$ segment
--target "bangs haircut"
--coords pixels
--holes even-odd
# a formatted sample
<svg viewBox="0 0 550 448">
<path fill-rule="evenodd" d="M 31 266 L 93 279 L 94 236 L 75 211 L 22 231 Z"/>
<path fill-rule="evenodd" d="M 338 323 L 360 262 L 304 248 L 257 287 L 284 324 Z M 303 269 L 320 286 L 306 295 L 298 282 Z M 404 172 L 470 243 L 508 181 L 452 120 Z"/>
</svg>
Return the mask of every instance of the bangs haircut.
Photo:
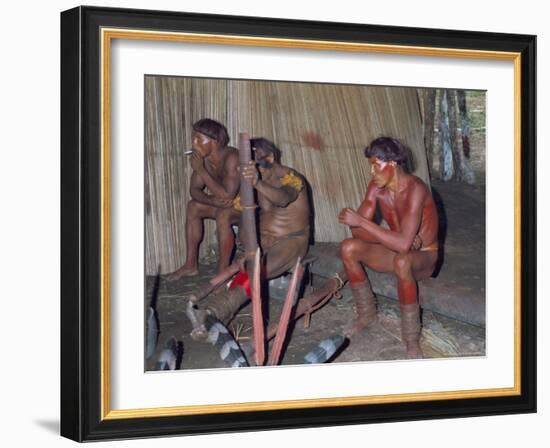
<svg viewBox="0 0 550 448">
<path fill-rule="evenodd" d="M 230 141 L 226 127 L 222 124 L 212 119 L 207 118 L 203 118 L 194 123 L 192 127 L 194 131 L 199 132 L 215 140 L 223 146 L 225 147 Z"/>
</svg>

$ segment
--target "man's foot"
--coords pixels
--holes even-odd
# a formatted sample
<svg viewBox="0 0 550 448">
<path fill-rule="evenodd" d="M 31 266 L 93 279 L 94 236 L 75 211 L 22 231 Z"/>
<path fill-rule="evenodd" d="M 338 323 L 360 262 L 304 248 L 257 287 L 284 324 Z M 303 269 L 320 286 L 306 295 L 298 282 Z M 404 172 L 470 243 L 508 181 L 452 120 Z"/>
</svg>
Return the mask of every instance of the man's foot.
<svg viewBox="0 0 550 448">
<path fill-rule="evenodd" d="M 407 341 L 406 343 L 407 357 L 409 359 L 423 359 L 423 354 L 420 345 L 418 341 Z"/>
<path fill-rule="evenodd" d="M 178 280 L 183 277 L 188 277 L 195 276 L 199 274 L 198 267 L 196 266 L 191 266 L 183 265 L 182 267 L 172 273 L 169 274 L 165 277 L 167 281 L 174 281 Z"/>
</svg>

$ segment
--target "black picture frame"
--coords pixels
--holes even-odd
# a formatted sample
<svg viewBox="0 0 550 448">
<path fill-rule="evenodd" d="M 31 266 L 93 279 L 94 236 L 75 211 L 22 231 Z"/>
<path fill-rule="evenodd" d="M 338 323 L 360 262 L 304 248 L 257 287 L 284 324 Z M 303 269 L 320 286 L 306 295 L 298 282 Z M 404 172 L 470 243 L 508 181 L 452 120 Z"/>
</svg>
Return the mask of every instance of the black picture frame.
<svg viewBox="0 0 550 448">
<path fill-rule="evenodd" d="M 79 7 L 61 13 L 61 331 L 61 435 L 79 441 L 290 428 L 535 412 L 536 408 L 536 129 L 536 36 L 505 34 L 290 20 L 90 7 Z M 101 28 L 113 28 L 321 41 L 396 45 L 409 47 L 474 50 L 513 53 L 521 56 L 520 115 L 520 149 L 521 165 L 518 171 L 521 207 L 521 231 L 519 244 L 521 256 L 519 394 L 511 396 L 433 400 L 383 404 L 351 405 L 189 415 L 155 416 L 106 419 L 102 388 L 101 334 L 102 328 L 102 255 L 100 246 L 102 226 L 101 155 Z"/>
</svg>

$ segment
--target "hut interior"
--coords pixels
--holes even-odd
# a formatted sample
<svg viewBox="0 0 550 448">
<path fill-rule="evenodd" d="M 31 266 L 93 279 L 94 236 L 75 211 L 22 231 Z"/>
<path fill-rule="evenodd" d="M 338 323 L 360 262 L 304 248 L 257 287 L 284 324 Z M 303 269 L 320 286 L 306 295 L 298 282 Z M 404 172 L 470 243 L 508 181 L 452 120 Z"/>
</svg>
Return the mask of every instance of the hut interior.
<svg viewBox="0 0 550 448">
<path fill-rule="evenodd" d="M 375 137 L 387 135 L 399 138 L 411 149 L 413 164 L 410 170 L 429 184 L 420 99 L 417 89 L 411 88 L 282 82 L 147 76 L 145 80 L 145 145 L 146 275 L 153 275 L 171 272 L 183 264 L 186 255 L 185 232 L 186 205 L 189 200 L 189 183 L 192 171 L 184 152 L 191 147 L 192 123 L 206 117 L 222 122 L 228 129 L 231 145 L 236 146 L 240 132 L 248 132 L 251 137 L 264 137 L 274 142 L 282 152 L 281 162 L 303 174 L 311 187 L 314 216 L 314 242 L 338 242 L 348 236 L 348 228 L 337 222 L 337 214 L 344 207 L 357 207 L 361 202 L 370 178 L 369 165 L 363 154 L 364 147 Z M 202 257 L 215 242 L 215 224 L 207 219 L 201 250 Z"/>
</svg>

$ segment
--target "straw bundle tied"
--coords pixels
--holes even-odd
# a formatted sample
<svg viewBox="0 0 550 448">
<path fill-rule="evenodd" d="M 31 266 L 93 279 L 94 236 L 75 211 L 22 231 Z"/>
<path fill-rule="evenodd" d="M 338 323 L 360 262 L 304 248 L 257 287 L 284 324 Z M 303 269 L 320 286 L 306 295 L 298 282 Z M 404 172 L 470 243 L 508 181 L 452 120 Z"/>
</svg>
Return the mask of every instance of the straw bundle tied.
<svg viewBox="0 0 550 448">
<path fill-rule="evenodd" d="M 247 131 L 251 137 L 262 136 L 271 140 L 282 150 L 282 163 L 295 169 L 304 175 L 310 184 L 313 198 L 315 241 L 342 241 L 350 232 L 336 221 L 337 214 L 345 206 L 357 208 L 363 199 L 370 176 L 369 165 L 363 154 L 364 147 L 373 139 L 382 135 L 396 136 L 409 146 L 415 159 L 415 174 L 428 181 L 419 104 L 416 89 L 284 82 L 221 80 L 160 77 L 150 76 L 145 79 L 145 141 L 146 163 L 145 183 L 146 219 L 146 272 L 153 275 L 160 263 L 163 274 L 182 266 L 186 256 L 185 237 L 186 204 L 190 199 L 188 189 L 192 171 L 183 152 L 191 146 L 192 123 L 201 118 L 210 117 L 226 125 L 231 139 L 230 145 L 236 146 L 239 132 Z M 216 241 L 214 221 L 207 220 L 200 254 L 204 256 L 208 247 Z"/>
</svg>

